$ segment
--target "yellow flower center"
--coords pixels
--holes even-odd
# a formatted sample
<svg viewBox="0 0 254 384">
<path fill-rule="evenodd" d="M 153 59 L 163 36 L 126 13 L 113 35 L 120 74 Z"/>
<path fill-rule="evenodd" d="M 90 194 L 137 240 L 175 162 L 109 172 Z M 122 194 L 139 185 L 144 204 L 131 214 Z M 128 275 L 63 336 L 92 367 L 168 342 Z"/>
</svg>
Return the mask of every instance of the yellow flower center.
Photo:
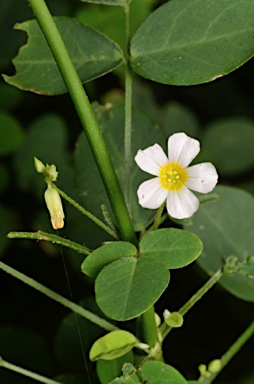
<svg viewBox="0 0 254 384">
<path fill-rule="evenodd" d="M 186 171 L 180 164 L 176 163 L 170 163 L 161 167 L 159 175 L 160 180 L 162 187 L 168 190 L 172 191 L 176 191 L 181 189 L 185 184 L 188 178 L 188 175 Z"/>
</svg>

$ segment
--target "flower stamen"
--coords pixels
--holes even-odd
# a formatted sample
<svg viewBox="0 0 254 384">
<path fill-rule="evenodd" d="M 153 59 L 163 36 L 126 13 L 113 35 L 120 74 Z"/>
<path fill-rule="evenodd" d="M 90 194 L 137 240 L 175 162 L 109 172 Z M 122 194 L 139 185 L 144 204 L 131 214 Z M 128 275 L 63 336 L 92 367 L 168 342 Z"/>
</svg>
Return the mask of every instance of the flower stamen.
<svg viewBox="0 0 254 384">
<path fill-rule="evenodd" d="M 186 170 L 178 163 L 170 163 L 161 167 L 159 174 L 160 182 L 163 188 L 164 188 L 171 191 L 176 191 L 181 189 L 185 184 L 188 178 L 188 175 Z"/>
</svg>

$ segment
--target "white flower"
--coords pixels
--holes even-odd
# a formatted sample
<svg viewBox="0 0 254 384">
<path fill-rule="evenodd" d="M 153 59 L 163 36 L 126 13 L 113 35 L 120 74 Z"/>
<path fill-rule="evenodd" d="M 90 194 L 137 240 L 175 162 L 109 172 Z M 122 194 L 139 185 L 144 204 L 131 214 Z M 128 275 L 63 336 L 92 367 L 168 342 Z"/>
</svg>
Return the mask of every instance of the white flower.
<svg viewBox="0 0 254 384">
<path fill-rule="evenodd" d="M 44 195 L 46 204 L 50 214 L 52 226 L 55 229 L 59 229 L 63 228 L 64 224 L 64 214 L 61 199 L 59 194 L 57 190 L 53 188 L 48 183 L 48 187 Z"/>
<path fill-rule="evenodd" d="M 139 150 L 134 160 L 142 170 L 157 177 L 143 182 L 139 187 L 137 192 L 140 205 L 145 208 L 158 209 L 165 200 L 169 216 L 179 219 L 191 217 L 197 210 L 199 206 L 199 200 L 189 189 L 202 193 L 207 193 L 213 190 L 218 180 L 218 176 L 215 167 L 210 163 L 203 163 L 188 167 L 192 160 L 196 157 L 200 150 L 200 146 L 198 141 L 189 137 L 184 133 L 176 133 L 169 137 L 168 142 L 168 158 L 165 154 L 160 145 L 156 144 L 143 150 Z"/>
</svg>

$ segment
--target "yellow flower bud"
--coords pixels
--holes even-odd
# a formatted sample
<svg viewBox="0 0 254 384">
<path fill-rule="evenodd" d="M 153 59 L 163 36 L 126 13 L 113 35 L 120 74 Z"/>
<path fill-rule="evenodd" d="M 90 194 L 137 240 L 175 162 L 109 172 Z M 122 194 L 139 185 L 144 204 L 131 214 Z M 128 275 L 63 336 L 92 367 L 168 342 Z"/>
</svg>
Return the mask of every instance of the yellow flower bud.
<svg viewBox="0 0 254 384">
<path fill-rule="evenodd" d="M 45 201 L 50 214 L 51 220 L 52 225 L 54 229 L 59 229 L 63 228 L 64 224 L 64 215 L 63 208 L 60 196 L 56 189 L 52 188 L 48 183 L 48 187 L 44 194 L 45 198 Z"/>
</svg>

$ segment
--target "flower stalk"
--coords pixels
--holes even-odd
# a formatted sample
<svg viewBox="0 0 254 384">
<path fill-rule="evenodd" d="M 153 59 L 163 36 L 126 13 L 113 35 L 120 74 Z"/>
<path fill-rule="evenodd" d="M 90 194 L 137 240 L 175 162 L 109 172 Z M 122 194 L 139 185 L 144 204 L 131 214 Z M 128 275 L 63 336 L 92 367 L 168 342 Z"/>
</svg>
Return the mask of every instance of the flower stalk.
<svg viewBox="0 0 254 384">
<path fill-rule="evenodd" d="M 50 242 L 54 244 L 58 244 L 64 247 L 66 247 L 86 256 L 90 254 L 90 250 L 88 248 L 81 245 L 65 238 L 49 233 L 47 233 L 42 231 L 38 231 L 34 233 L 32 232 L 11 232 L 6 236 L 11 239 L 16 239 L 18 238 L 36 240 L 42 241 L 46 241 Z"/>
<path fill-rule="evenodd" d="M 79 315 L 83 317 L 102 328 L 109 331 L 120 329 L 115 326 L 107 321 L 103 319 L 73 302 L 67 299 L 50 289 L 40 283 L 20 272 L 0 261 L 0 269 L 4 271 L 26 284 L 40 292 L 65 307 Z"/>
<path fill-rule="evenodd" d="M 30 378 L 38 382 L 40 382 L 46 384 L 62 384 L 58 381 L 56 381 L 43 376 L 23 368 L 19 366 L 13 364 L 6 361 L 1 357 L 0 358 L 0 367 L 2 367 L 11 371 L 14 372 L 18 373 L 22 375 Z"/>
<path fill-rule="evenodd" d="M 220 269 L 194 294 L 177 312 L 181 315 L 184 316 L 204 295 L 213 287 L 222 276 L 224 272 Z M 162 338 L 164 340 L 167 335 L 168 335 L 173 328 L 167 325 L 165 321 L 164 321 L 159 330 Z"/>
<path fill-rule="evenodd" d="M 222 370 L 231 360 L 240 350 L 245 344 L 254 334 L 254 322 L 252 322 L 242 334 L 231 346 L 223 356 L 221 357 L 220 362 L 220 368 L 215 372 L 214 372 L 207 376 L 201 376 L 198 381 L 199 382 L 205 384 L 211 384 L 217 377 Z"/>
</svg>

